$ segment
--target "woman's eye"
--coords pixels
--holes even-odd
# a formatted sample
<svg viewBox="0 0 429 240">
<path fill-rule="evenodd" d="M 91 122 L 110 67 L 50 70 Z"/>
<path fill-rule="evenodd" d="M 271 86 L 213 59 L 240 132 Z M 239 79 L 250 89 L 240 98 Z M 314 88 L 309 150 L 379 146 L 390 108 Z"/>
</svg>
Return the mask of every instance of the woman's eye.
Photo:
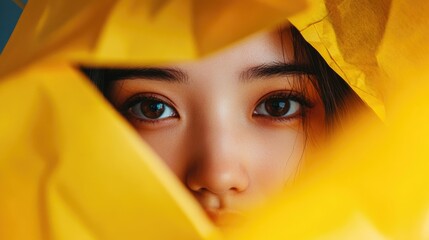
<svg viewBox="0 0 429 240">
<path fill-rule="evenodd" d="M 273 96 L 267 98 L 259 103 L 256 107 L 253 114 L 257 116 L 264 116 L 276 118 L 289 118 L 295 116 L 301 112 L 301 104 L 296 100 L 291 99 L 290 97 L 284 96 Z"/>
<path fill-rule="evenodd" d="M 133 116 L 139 119 L 149 121 L 153 121 L 165 119 L 177 116 L 176 110 L 163 101 L 158 99 L 147 98 L 143 98 L 131 106 L 130 106 L 128 110 Z"/>
</svg>

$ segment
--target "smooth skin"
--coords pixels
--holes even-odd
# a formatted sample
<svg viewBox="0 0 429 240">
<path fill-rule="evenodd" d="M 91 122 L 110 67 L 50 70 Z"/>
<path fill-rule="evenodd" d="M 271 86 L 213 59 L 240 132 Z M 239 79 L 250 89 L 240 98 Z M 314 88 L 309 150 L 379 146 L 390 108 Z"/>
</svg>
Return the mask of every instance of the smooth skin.
<svg viewBox="0 0 429 240">
<path fill-rule="evenodd" d="M 110 98 L 114 105 L 127 119 L 144 139 L 161 157 L 176 175 L 196 198 L 212 220 L 220 226 L 225 225 L 230 216 L 237 216 L 250 207 L 265 201 L 269 196 L 282 191 L 287 183 L 293 180 L 303 160 L 304 152 L 311 148 L 315 139 L 324 138 L 324 109 L 320 98 L 309 80 L 309 76 L 296 71 L 291 71 L 284 65 L 293 65 L 293 49 L 289 32 L 281 34 L 279 32 L 261 33 L 223 51 L 198 61 L 143 68 L 134 76 L 114 81 L 110 94 Z"/>
</svg>

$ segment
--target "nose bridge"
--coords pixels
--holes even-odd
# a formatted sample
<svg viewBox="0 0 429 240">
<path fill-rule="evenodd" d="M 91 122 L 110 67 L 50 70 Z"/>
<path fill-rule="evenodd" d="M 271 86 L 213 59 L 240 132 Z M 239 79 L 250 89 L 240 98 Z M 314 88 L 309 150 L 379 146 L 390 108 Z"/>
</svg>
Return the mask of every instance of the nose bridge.
<svg viewBox="0 0 429 240">
<path fill-rule="evenodd" d="M 195 152 L 194 160 L 187 177 L 187 183 L 189 188 L 194 191 L 206 190 L 218 194 L 222 194 L 232 190 L 235 191 L 244 191 L 247 187 L 249 183 L 248 173 L 246 168 L 244 152 L 240 143 L 240 124 L 233 108 L 230 108 L 226 100 L 212 100 L 207 108 L 208 110 L 200 113 L 197 131 L 196 135 L 199 136 L 195 140 L 198 149 Z"/>
</svg>

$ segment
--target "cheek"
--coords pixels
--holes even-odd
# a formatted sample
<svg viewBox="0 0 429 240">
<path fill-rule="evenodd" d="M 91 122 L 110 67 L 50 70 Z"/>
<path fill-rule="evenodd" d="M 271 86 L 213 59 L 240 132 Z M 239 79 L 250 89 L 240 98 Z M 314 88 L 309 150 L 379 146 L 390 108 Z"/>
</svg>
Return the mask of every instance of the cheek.
<svg viewBox="0 0 429 240">
<path fill-rule="evenodd" d="M 327 141 L 327 136 L 325 118 L 325 112 L 323 105 L 321 101 L 318 101 L 314 108 L 310 111 L 306 117 L 308 121 L 306 124 L 306 130 L 308 133 L 308 144 L 309 148 L 320 147 Z"/>
<path fill-rule="evenodd" d="M 186 142 L 183 135 L 179 129 L 167 129 L 151 131 L 138 131 L 141 137 L 161 158 L 178 178 L 182 180 L 185 178 L 188 163 L 188 156 L 187 151 Z"/>
<path fill-rule="evenodd" d="M 255 138 L 254 145 L 248 150 L 252 152 L 252 158 L 248 160 L 248 169 L 252 179 L 253 191 L 266 196 L 272 195 L 272 194 L 283 190 L 288 181 L 294 177 L 301 161 L 305 143 L 305 138 L 301 128 L 297 129 L 289 128 L 291 129 L 277 129 L 263 130 L 258 133 Z"/>
</svg>

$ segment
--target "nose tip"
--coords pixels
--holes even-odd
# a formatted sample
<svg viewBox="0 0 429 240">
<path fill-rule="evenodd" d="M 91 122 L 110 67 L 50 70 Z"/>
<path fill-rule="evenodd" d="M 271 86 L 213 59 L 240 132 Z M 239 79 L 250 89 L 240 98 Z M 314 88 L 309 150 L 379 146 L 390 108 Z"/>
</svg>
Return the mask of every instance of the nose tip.
<svg viewBox="0 0 429 240">
<path fill-rule="evenodd" d="M 234 192 L 237 193 L 242 192 L 246 190 L 249 184 L 249 178 L 247 173 L 245 169 L 241 166 L 239 162 L 219 161 L 215 161 L 217 162 L 209 163 L 205 162 L 201 163 L 195 168 L 187 175 L 186 183 L 189 189 L 195 192 L 200 192 L 207 191 L 217 195 L 222 195 Z"/>
<path fill-rule="evenodd" d="M 221 101 L 219 104 L 214 104 L 210 106 L 214 110 L 207 113 L 201 121 L 196 122 L 196 129 L 190 133 L 189 137 L 192 137 L 193 151 L 190 151 L 190 159 L 185 181 L 188 188 L 194 192 L 208 191 L 219 196 L 229 193 L 237 193 L 245 191 L 249 185 L 249 178 L 246 160 L 249 153 L 246 149 L 243 139 L 243 124 L 239 121 L 234 121 L 234 117 L 236 113 L 229 108 L 219 106 L 229 106 Z"/>
</svg>

